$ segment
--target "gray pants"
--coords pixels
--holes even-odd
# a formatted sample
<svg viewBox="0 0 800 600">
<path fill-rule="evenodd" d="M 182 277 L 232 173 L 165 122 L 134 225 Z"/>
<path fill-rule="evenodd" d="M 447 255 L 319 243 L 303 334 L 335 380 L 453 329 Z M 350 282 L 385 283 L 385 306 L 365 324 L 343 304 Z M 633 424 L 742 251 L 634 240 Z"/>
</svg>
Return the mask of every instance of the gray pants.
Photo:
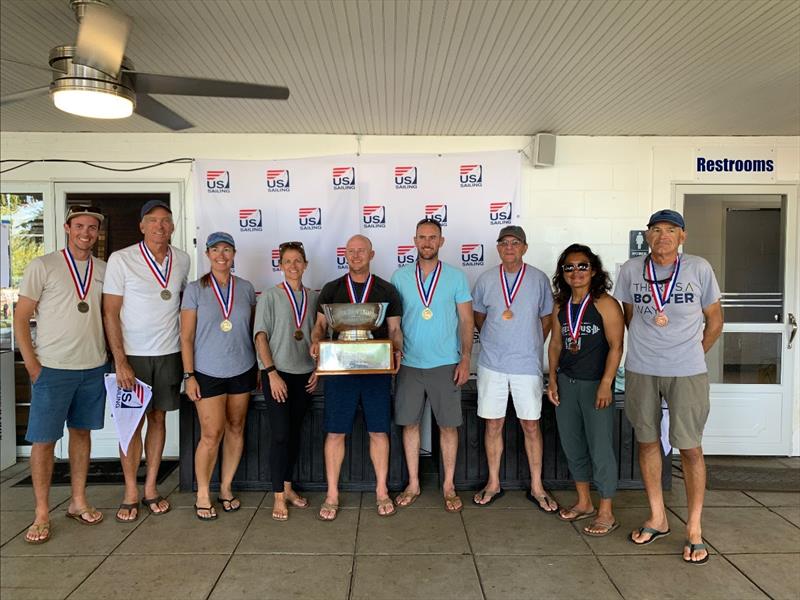
<svg viewBox="0 0 800 600">
<path fill-rule="evenodd" d="M 558 378 L 558 391 L 560 404 L 555 410 L 561 445 L 567 458 L 569 469 L 575 481 L 584 482 L 593 481 L 601 498 L 612 498 L 616 492 L 618 473 L 616 458 L 613 446 L 613 405 L 600 410 L 595 409 L 595 399 L 599 381 L 586 381 L 572 379 L 559 373 Z"/>
</svg>

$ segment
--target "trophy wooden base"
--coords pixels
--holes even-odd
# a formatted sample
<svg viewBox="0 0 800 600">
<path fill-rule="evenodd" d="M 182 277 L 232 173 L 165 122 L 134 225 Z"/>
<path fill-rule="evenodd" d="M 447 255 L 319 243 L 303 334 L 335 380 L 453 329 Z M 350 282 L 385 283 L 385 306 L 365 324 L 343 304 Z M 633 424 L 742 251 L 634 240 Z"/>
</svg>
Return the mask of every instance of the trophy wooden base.
<svg viewBox="0 0 800 600">
<path fill-rule="evenodd" d="M 319 346 L 319 355 L 317 371 L 317 375 L 387 374 L 392 374 L 394 370 L 393 346 L 391 340 L 365 340 L 363 341 L 320 341 Z"/>
</svg>

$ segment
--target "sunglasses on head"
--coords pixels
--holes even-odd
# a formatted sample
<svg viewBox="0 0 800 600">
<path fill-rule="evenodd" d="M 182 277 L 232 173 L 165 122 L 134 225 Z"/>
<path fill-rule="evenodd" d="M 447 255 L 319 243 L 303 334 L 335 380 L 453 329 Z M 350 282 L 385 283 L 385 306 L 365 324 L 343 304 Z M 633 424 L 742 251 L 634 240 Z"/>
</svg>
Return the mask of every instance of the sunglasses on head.
<svg viewBox="0 0 800 600">
<path fill-rule="evenodd" d="M 98 207 L 83 205 L 77 205 L 69 207 L 68 212 L 68 217 L 79 215 L 85 213 L 93 213 L 102 214 Z"/>
<path fill-rule="evenodd" d="M 283 250 L 289 248 L 289 249 L 304 248 L 303 243 L 299 241 L 290 241 L 279 244 L 279 250 Z"/>
<path fill-rule="evenodd" d="M 568 273 L 572 272 L 576 270 L 585 272 L 591 269 L 590 263 L 584 262 L 578 263 L 567 263 L 562 265 L 561 268 L 563 272 Z"/>
</svg>

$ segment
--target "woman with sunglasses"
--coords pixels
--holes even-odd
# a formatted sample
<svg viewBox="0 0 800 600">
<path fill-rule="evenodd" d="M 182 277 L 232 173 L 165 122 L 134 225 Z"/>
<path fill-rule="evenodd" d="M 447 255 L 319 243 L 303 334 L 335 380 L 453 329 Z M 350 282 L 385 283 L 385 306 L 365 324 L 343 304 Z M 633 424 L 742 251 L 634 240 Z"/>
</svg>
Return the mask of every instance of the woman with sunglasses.
<svg viewBox="0 0 800 600">
<path fill-rule="evenodd" d="M 287 242 L 280 245 L 280 268 L 285 278 L 283 282 L 261 294 L 257 304 L 254 331 L 255 342 L 259 365 L 262 370 L 262 385 L 271 429 L 270 452 L 270 471 L 274 496 L 272 518 L 278 521 L 288 520 L 288 503 L 297 508 L 306 508 L 309 503 L 292 489 L 292 476 L 299 451 L 302 424 L 311 402 L 311 395 L 317 383 L 314 362 L 309 353 L 311 333 L 316 317 L 317 292 L 305 287 L 301 280 L 308 263 L 303 245 L 299 242 Z"/>
<path fill-rule="evenodd" d="M 582 530 L 586 535 L 598 537 L 607 535 L 619 527 L 612 511 L 612 501 L 617 485 L 617 466 L 613 443 L 613 382 L 622 355 L 624 324 L 623 313 L 617 301 L 607 293 L 612 285 L 599 257 L 586 245 L 572 244 L 561 253 L 552 282 L 556 294 L 552 318 L 560 327 L 553 329 L 548 349 L 549 375 L 548 399 L 555 405 L 559 435 L 578 494 L 577 503 L 570 508 L 561 508 L 558 515 L 564 521 L 593 520 Z M 599 511 L 595 510 L 590 493 L 590 481 L 595 483 L 600 496 Z"/>
<path fill-rule="evenodd" d="M 224 440 L 218 501 L 225 512 L 237 512 L 242 502 L 232 494 L 232 482 L 243 452 L 243 431 L 251 392 L 257 385 L 256 359 L 250 332 L 256 296 L 253 286 L 250 282 L 235 276 L 231 272 L 236 254 L 235 243 L 231 235 L 224 232 L 214 232 L 207 237 L 206 254 L 210 263 L 210 271 L 187 286 L 183 296 L 181 310 L 181 346 L 186 396 L 196 405 L 201 431 L 200 439 L 195 454 L 195 469 L 197 481 L 196 517 L 204 521 L 216 520 L 216 508 L 210 499 L 210 480 L 218 455 L 220 441 Z"/>
</svg>

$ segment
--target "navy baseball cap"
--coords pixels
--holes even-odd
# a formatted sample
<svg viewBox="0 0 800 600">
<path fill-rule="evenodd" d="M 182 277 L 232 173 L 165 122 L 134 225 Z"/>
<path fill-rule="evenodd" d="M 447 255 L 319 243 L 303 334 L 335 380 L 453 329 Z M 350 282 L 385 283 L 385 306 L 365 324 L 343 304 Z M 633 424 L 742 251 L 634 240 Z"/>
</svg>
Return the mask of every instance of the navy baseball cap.
<svg viewBox="0 0 800 600">
<path fill-rule="evenodd" d="M 229 245 L 235 249 L 235 243 L 233 237 L 229 233 L 225 232 L 212 232 L 208 237 L 206 243 L 206 249 L 210 248 L 219 243 L 225 243 Z"/>
<path fill-rule="evenodd" d="M 678 226 L 682 229 L 685 229 L 685 222 L 683 216 L 676 211 L 668 209 L 662 209 L 652 214 L 647 224 L 648 228 L 656 223 L 663 222 L 671 223 Z"/>
<path fill-rule="evenodd" d="M 142 206 L 140 213 L 140 221 L 143 220 L 144 216 L 153 210 L 158 207 L 163 208 L 172 214 L 170 206 L 166 202 L 156 199 L 148 201 Z"/>
</svg>

